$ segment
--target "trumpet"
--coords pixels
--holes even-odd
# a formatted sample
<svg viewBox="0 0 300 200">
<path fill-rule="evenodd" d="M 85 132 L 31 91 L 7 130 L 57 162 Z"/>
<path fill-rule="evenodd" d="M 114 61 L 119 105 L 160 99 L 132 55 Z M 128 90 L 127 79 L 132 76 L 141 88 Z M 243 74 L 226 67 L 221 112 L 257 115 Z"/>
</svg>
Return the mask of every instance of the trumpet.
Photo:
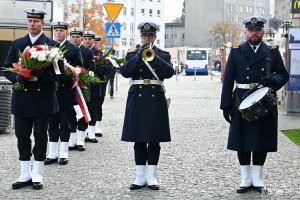
<svg viewBox="0 0 300 200">
<path fill-rule="evenodd" d="M 144 51 L 143 49 L 142 55 L 142 58 L 147 61 L 151 61 L 155 58 L 155 54 L 156 55 L 154 50 L 152 49 L 153 45 L 153 43 L 151 43 L 148 45 L 148 49 L 147 47 Z"/>
</svg>

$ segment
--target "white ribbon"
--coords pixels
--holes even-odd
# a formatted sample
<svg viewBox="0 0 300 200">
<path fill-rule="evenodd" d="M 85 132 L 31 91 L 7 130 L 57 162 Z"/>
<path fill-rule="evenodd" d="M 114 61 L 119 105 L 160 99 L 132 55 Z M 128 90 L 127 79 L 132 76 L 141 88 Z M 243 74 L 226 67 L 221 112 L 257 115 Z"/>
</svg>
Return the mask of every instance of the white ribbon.
<svg viewBox="0 0 300 200">
<path fill-rule="evenodd" d="M 119 66 L 117 62 L 116 63 L 116 59 L 115 61 L 114 59 L 110 57 L 106 57 L 106 59 L 110 61 L 111 63 L 115 68 L 119 68 Z"/>
<path fill-rule="evenodd" d="M 51 62 L 53 63 L 53 67 L 55 72 L 55 74 L 61 74 L 61 73 L 59 69 L 58 62 L 56 61 Z"/>
</svg>

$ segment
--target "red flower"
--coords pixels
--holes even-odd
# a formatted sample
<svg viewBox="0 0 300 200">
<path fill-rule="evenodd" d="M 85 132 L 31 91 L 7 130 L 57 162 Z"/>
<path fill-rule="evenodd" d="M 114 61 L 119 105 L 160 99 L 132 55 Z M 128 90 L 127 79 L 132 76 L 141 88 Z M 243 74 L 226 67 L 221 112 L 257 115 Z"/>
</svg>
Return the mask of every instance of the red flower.
<svg viewBox="0 0 300 200">
<path fill-rule="evenodd" d="M 79 83 L 78 81 L 78 86 L 81 87 L 83 87 L 84 84 L 81 80 Z"/>
<path fill-rule="evenodd" d="M 97 61 L 98 60 L 98 56 L 94 56 L 94 60 Z"/>
<path fill-rule="evenodd" d="M 31 56 L 30 49 L 28 49 L 24 52 L 23 56 L 26 58 L 30 58 Z"/>
<path fill-rule="evenodd" d="M 103 55 L 103 53 L 99 52 L 97 55 L 98 57 Z"/>
<path fill-rule="evenodd" d="M 86 73 L 86 69 L 83 68 L 79 66 L 75 66 L 81 70 L 81 74 L 85 74 Z"/>
<path fill-rule="evenodd" d="M 40 51 L 44 50 L 43 46 L 39 45 L 35 45 L 34 48 L 37 50 L 35 51 Z"/>
</svg>

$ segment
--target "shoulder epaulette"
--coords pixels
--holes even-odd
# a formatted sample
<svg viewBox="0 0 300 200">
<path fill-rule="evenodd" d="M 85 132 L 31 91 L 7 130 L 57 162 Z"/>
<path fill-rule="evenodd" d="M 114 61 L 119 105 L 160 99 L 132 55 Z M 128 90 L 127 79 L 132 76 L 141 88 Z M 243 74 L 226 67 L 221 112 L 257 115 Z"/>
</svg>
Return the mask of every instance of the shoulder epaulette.
<svg viewBox="0 0 300 200">
<path fill-rule="evenodd" d="M 240 45 L 235 45 L 237 46 L 233 46 L 233 49 L 237 49 L 240 48 Z"/>
<path fill-rule="evenodd" d="M 269 48 L 273 49 L 277 49 L 278 47 L 278 46 L 274 44 Z"/>
</svg>

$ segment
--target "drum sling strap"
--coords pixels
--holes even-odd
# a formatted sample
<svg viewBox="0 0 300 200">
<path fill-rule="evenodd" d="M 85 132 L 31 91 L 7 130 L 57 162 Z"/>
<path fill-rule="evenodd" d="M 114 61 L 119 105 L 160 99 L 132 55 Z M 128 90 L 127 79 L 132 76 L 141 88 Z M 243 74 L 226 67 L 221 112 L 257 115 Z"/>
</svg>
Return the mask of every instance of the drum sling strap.
<svg viewBox="0 0 300 200">
<path fill-rule="evenodd" d="M 271 58 L 270 47 L 267 48 L 266 64 L 266 76 L 269 76 L 271 73 L 271 60 L 272 62 Z M 240 103 L 240 99 L 237 92 L 236 95 L 236 106 L 239 107 L 239 106 L 241 102 Z"/>
</svg>

